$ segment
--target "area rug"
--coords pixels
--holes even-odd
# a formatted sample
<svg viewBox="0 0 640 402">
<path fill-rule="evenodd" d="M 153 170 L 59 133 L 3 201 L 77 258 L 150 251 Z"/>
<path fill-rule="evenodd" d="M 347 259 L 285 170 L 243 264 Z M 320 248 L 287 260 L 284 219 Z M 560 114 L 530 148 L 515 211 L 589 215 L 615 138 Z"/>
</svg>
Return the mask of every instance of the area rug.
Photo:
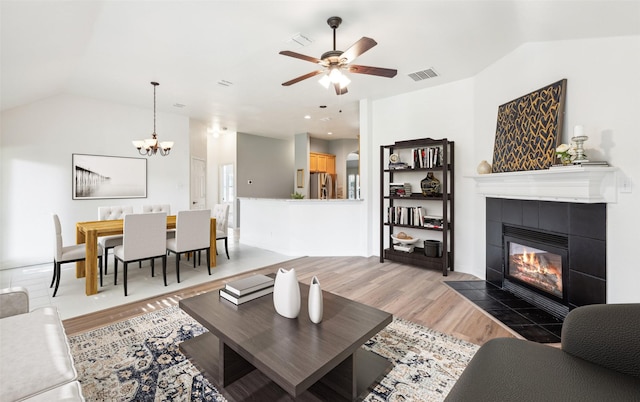
<svg viewBox="0 0 640 402">
<path fill-rule="evenodd" d="M 176 306 L 115 323 L 105 327 L 69 337 L 73 357 L 86 401 L 226 401 L 213 384 L 208 382 L 179 350 L 179 343 L 208 331 Z M 408 321 L 396 318 L 392 323 L 365 344 L 365 348 L 391 360 L 394 364 L 392 369 L 364 400 L 366 401 L 442 401 L 479 347 Z"/>
</svg>

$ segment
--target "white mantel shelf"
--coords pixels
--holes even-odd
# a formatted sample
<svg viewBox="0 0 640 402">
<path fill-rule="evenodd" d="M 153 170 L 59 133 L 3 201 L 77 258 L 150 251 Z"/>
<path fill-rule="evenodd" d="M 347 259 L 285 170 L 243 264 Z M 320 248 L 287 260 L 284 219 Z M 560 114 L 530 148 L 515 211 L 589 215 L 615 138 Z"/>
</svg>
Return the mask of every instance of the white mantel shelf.
<svg viewBox="0 0 640 402">
<path fill-rule="evenodd" d="M 617 203 L 616 173 L 617 167 L 585 166 L 571 166 L 564 168 L 554 168 L 545 170 L 525 171 L 467 176 L 475 180 L 477 192 L 487 197 L 568 202 L 587 203 Z"/>
</svg>

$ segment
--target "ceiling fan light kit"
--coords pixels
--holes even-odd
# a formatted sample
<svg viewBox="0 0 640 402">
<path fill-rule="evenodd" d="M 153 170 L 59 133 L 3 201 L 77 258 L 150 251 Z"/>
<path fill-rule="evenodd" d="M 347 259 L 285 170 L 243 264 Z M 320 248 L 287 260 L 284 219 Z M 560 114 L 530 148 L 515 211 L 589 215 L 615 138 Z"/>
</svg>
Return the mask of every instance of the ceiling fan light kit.
<svg viewBox="0 0 640 402">
<path fill-rule="evenodd" d="M 156 129 L 156 87 L 160 84 L 156 82 L 151 82 L 154 88 L 154 125 L 152 138 L 141 140 L 136 140 L 132 141 L 134 147 L 138 149 L 138 151 L 141 155 L 152 156 L 159 152 L 163 156 L 169 155 L 170 151 L 174 144 L 174 141 L 167 141 L 159 142 L 157 138 Z"/>
<path fill-rule="evenodd" d="M 335 16 L 330 18 L 326 21 L 333 31 L 333 49 L 322 54 L 320 59 L 290 51 L 281 51 L 279 54 L 315 63 L 322 67 L 322 69 L 311 72 L 283 83 L 282 86 L 288 86 L 317 75 L 324 74 L 318 82 L 327 89 L 332 83 L 338 96 L 347 93 L 347 87 L 351 81 L 343 72 L 342 70 L 360 74 L 365 74 L 391 78 L 397 74 L 397 70 L 384 68 L 356 65 L 350 64 L 353 60 L 376 45 L 378 43 L 371 38 L 363 37 L 345 51 L 336 50 L 336 30 L 340 25 L 343 20 L 339 17 Z"/>
</svg>

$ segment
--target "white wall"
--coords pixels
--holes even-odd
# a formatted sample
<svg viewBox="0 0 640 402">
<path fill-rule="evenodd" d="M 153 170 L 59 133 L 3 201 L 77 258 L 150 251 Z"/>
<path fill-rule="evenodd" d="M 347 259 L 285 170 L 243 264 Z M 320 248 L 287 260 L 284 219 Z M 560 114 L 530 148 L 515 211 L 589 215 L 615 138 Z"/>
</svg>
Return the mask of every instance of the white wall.
<svg viewBox="0 0 640 402">
<path fill-rule="evenodd" d="M 635 249 L 637 227 L 640 223 L 640 166 L 637 155 L 640 144 L 639 112 L 640 108 L 640 36 L 628 37 L 534 43 L 521 46 L 471 79 L 372 102 L 365 112 L 372 114 L 372 126 L 362 136 L 371 135 L 374 146 L 366 150 L 372 162 L 372 174 L 379 178 L 379 145 L 406 139 L 430 137 L 435 138 L 446 137 L 456 142 L 456 270 L 484 277 L 485 245 L 485 199 L 476 194 L 472 179 L 464 177 L 475 174 L 477 165 L 483 158 L 491 162 L 498 106 L 520 96 L 563 78 L 568 78 L 567 89 L 564 142 L 568 141 L 574 125 L 580 124 L 585 127 L 587 155 L 608 160 L 636 185 L 632 193 L 619 193 L 617 203 L 608 205 L 608 248 L 607 252 L 608 282 L 608 303 L 640 302 L 640 276 Z M 379 222 L 377 179 L 373 179 L 371 221 Z M 372 243 L 374 254 L 378 255 L 379 232 L 376 225 Z"/>
<path fill-rule="evenodd" d="M 130 141 L 149 137 L 153 128 L 153 111 L 69 95 L 61 95 L 3 112 L 1 124 L 1 187 L 0 226 L 0 267 L 5 268 L 52 261 L 53 244 L 53 227 L 51 213 L 55 212 L 61 217 L 64 244 L 75 244 L 75 221 L 97 220 L 97 208 L 104 205 L 133 205 L 135 210 L 141 210 L 141 205 L 148 203 L 170 203 L 173 211 L 189 208 L 189 119 L 183 116 L 159 112 L 157 116 L 157 132 L 160 140 L 171 140 L 176 143 L 169 157 L 155 156 L 147 159 L 147 198 L 129 199 L 72 200 L 72 187 L 71 165 L 72 153 L 135 157 L 141 157 Z"/>
<path fill-rule="evenodd" d="M 563 142 L 569 142 L 575 125 L 583 125 L 588 139 L 585 145 L 587 155 L 594 159 L 605 160 L 619 168 L 621 174 L 630 178 L 635 185 L 632 193 L 618 193 L 617 203 L 607 204 L 607 269 L 607 298 L 609 303 L 640 302 L 640 270 L 637 261 L 637 228 L 640 223 L 640 164 L 637 152 L 640 147 L 640 54 L 640 37 L 627 37 L 535 43 L 525 44 L 488 68 L 476 77 L 476 130 L 474 137 L 477 160 L 484 159 L 491 160 L 497 106 L 550 83 L 567 77 L 567 92 Z M 484 226 L 475 225 L 475 237 L 484 239 Z M 475 206 L 477 216 L 484 218 L 483 206 L 479 201 Z"/>
<path fill-rule="evenodd" d="M 379 171 L 380 167 L 379 146 L 392 144 L 396 141 L 421 138 L 446 139 L 455 142 L 455 165 L 456 173 L 455 192 L 456 202 L 455 206 L 456 236 L 455 269 L 465 272 L 472 272 L 474 267 L 478 265 L 473 250 L 484 245 L 476 243 L 468 231 L 463 229 L 467 222 L 473 221 L 474 217 L 470 210 L 474 199 L 464 194 L 473 194 L 474 183 L 463 181 L 460 172 L 474 170 L 477 163 L 473 154 L 473 143 L 472 139 L 474 132 L 473 109 L 474 104 L 473 87 L 473 80 L 468 79 L 420 91 L 414 92 L 373 102 L 372 112 L 373 116 L 373 153 L 371 157 L 372 172 L 374 176 L 371 199 L 374 205 L 371 221 L 380 222 L 379 210 L 380 204 Z M 439 233 L 419 230 L 414 232 L 407 230 L 413 235 L 422 239 L 439 239 Z M 428 214 L 442 215 L 436 211 L 440 204 L 436 201 L 426 201 L 420 205 L 426 208 Z M 380 255 L 379 244 L 379 225 L 372 227 L 374 235 L 373 251 L 375 255 Z M 416 174 L 410 179 L 414 192 L 419 192 L 419 183 L 427 174 Z"/>
</svg>

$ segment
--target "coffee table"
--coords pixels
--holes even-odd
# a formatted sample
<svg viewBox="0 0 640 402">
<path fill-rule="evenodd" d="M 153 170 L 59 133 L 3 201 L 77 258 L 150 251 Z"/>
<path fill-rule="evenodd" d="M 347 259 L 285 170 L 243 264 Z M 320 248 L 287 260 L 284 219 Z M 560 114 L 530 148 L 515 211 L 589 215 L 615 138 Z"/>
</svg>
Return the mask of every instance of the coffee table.
<svg viewBox="0 0 640 402">
<path fill-rule="evenodd" d="M 355 400 L 366 395 L 371 386 L 390 370 L 391 362 L 360 347 L 393 320 L 391 314 L 327 292 L 323 292 L 324 315 L 321 324 L 313 324 L 308 317 L 307 304 L 308 286 L 301 283 L 301 311 L 297 319 L 286 319 L 275 312 L 272 295 L 267 295 L 238 306 L 219 297 L 218 290 L 179 301 L 179 306 L 210 331 L 181 343 L 180 349 L 211 383 L 226 390 L 234 389 L 237 399 L 283 400 L 284 390 L 292 399 L 309 394 L 319 395 L 321 400 Z M 265 377 L 269 385 L 259 384 L 259 377 Z M 253 389 L 260 397 L 251 394 Z"/>
</svg>

